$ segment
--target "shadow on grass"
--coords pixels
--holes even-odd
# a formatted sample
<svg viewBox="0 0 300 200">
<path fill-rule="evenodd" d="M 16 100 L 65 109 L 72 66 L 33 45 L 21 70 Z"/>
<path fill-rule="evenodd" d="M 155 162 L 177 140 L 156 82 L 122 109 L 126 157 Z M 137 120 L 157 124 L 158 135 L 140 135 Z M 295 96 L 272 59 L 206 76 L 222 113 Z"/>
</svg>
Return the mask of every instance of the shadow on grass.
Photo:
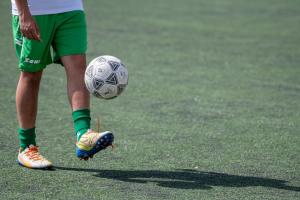
<svg viewBox="0 0 300 200">
<path fill-rule="evenodd" d="M 181 169 L 173 171 L 147 170 L 107 170 L 95 169 L 73 168 L 62 167 L 56 166 L 55 169 L 62 170 L 74 171 L 98 173 L 92 176 L 98 177 L 117 180 L 130 183 L 142 183 L 140 184 L 151 182 L 155 183 L 159 186 L 172 188 L 187 189 L 212 189 L 213 186 L 230 187 L 246 187 L 257 186 L 280 189 L 300 192 L 300 187 L 286 185 L 288 181 L 267 178 L 233 175 L 224 173 L 208 172 L 196 171 L 198 170 Z"/>
</svg>

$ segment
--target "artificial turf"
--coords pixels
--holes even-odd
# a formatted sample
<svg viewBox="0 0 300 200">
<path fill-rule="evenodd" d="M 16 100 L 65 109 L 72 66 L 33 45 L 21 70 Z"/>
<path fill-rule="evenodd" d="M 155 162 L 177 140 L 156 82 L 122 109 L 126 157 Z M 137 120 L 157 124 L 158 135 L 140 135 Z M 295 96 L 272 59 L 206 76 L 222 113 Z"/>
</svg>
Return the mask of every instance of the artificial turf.
<svg viewBox="0 0 300 200">
<path fill-rule="evenodd" d="M 51 65 L 45 69 L 40 91 L 37 127 L 37 141 L 43 155 L 55 164 L 54 171 L 31 170 L 17 166 L 16 159 L 18 146 L 15 104 L 15 90 L 19 73 L 12 43 L 10 1 L 0 1 L 0 56 L 1 60 L 0 133 L 0 199 L 172 199 L 259 199 L 295 200 L 300 198 L 300 55 L 300 14 L 300 2 L 296 0 L 209 0 L 153 0 L 149 1 L 129 0 L 109 0 L 103 1 L 90 0 L 84 1 L 88 24 L 89 44 L 87 55 L 88 61 L 99 55 L 109 54 L 121 58 L 129 69 L 129 84 L 125 92 L 118 98 L 106 101 L 92 98 L 93 127 L 99 117 L 102 130 L 112 130 L 115 134 L 117 149 L 100 152 L 89 162 L 79 161 L 75 155 L 75 137 L 66 92 L 66 81 L 63 68 L 58 65 Z"/>
</svg>

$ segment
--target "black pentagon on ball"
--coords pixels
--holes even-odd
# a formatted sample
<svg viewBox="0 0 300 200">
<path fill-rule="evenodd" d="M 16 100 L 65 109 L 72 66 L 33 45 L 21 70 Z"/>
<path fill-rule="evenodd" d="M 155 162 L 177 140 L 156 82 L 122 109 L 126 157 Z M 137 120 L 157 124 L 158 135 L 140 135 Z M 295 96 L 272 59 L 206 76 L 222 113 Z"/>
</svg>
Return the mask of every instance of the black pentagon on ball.
<svg viewBox="0 0 300 200">
<path fill-rule="evenodd" d="M 97 90 L 98 90 L 104 85 L 104 81 L 100 79 L 94 78 L 93 79 L 93 87 Z"/>
<path fill-rule="evenodd" d="M 108 78 L 107 78 L 105 82 L 113 85 L 117 85 L 118 84 L 118 80 L 116 75 L 117 74 L 113 73 L 111 74 L 110 74 Z"/>
<path fill-rule="evenodd" d="M 119 68 L 120 64 L 119 62 L 112 61 L 108 61 L 109 64 L 112 70 L 115 71 Z"/>
</svg>

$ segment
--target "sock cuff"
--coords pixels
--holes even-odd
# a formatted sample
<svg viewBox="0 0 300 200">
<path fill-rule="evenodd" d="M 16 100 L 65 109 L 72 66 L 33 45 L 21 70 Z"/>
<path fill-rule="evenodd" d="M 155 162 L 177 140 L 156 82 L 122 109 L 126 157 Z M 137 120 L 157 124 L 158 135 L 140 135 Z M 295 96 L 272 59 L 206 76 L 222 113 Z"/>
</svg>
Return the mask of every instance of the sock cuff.
<svg viewBox="0 0 300 200">
<path fill-rule="evenodd" d="M 32 144 L 32 145 L 36 145 L 35 137 L 36 139 L 35 127 L 27 129 L 19 128 L 18 130 L 18 134 L 20 142 L 20 145 L 22 149 L 24 149 L 28 146 Z"/>
<path fill-rule="evenodd" d="M 81 118 L 87 118 L 91 119 L 90 114 L 90 109 L 82 109 L 78 110 L 72 112 L 72 117 L 74 122 Z"/>
<path fill-rule="evenodd" d="M 18 131 L 19 136 L 23 137 L 32 136 L 34 135 L 35 137 L 35 127 L 27 129 L 19 128 Z"/>
<path fill-rule="evenodd" d="M 81 109 L 79 110 L 73 111 L 72 116 L 74 124 L 75 133 L 77 137 L 77 140 L 79 140 L 82 135 L 90 128 L 90 123 L 91 119 L 90 114 L 90 110 L 88 109 Z"/>
</svg>

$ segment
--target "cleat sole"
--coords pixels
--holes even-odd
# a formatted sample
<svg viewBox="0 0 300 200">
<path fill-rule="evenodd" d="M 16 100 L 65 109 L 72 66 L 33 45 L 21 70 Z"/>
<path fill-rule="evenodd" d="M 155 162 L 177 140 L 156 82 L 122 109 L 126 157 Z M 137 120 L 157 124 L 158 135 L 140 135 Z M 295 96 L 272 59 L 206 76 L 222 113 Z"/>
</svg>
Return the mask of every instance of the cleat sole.
<svg viewBox="0 0 300 200">
<path fill-rule="evenodd" d="M 31 167 L 24 165 L 20 162 L 17 160 L 16 161 L 19 165 L 20 166 L 25 168 L 34 169 L 46 170 L 50 170 L 54 169 L 53 165 L 49 166 L 41 167 Z"/>
</svg>

